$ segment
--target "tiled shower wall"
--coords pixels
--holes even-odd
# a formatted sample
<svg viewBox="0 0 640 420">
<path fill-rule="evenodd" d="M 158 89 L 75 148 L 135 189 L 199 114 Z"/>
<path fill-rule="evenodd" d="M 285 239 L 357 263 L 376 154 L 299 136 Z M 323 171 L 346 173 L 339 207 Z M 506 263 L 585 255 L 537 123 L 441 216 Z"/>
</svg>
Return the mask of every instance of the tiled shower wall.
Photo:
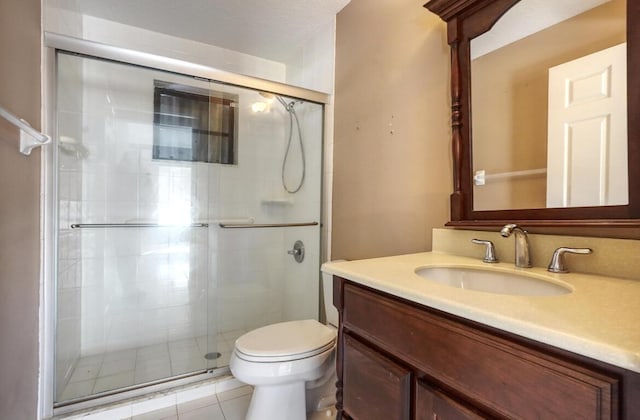
<svg viewBox="0 0 640 420">
<path fill-rule="evenodd" d="M 322 106 L 314 104 L 295 104 L 302 127 L 307 164 L 305 184 L 298 194 L 286 194 L 281 185 L 281 167 L 288 134 L 289 116 L 275 100 L 269 113 L 255 114 L 249 109 L 252 102 L 265 99 L 256 92 L 223 86 L 142 69 L 61 55 L 60 64 L 76 70 L 64 76 L 83 80 L 84 88 L 66 86 L 59 105 L 59 136 L 68 139 L 60 145 L 60 214 L 58 326 L 58 380 L 64 378 L 60 371 L 71 367 L 75 357 L 204 335 L 215 338 L 217 332 L 251 328 L 284 319 L 317 317 L 319 250 L 318 227 L 279 229 L 221 229 L 215 221 L 251 218 L 257 223 L 320 221 L 320 197 L 322 133 Z M 228 90 L 239 95 L 238 166 L 151 160 L 153 132 L 153 78 L 218 90 Z M 70 223 L 174 222 L 178 219 L 210 222 L 209 228 L 69 229 Z M 289 185 L 296 185 L 300 161 L 297 140 L 294 136 L 286 174 Z M 299 265 L 286 252 L 297 238 L 305 241 L 307 258 Z"/>
<path fill-rule="evenodd" d="M 209 322 L 222 331 L 253 328 L 282 320 L 317 317 L 319 261 L 319 227 L 260 229 L 221 229 L 216 226 L 209 229 L 210 266 L 209 288 L 218 309 Z M 321 155 L 322 151 L 322 109 L 321 105 L 297 102 L 295 106 L 302 128 L 306 160 L 305 183 L 297 194 L 289 194 L 283 189 L 281 177 L 282 161 L 288 138 L 289 116 L 277 101 L 272 101 L 270 113 L 253 114 L 248 105 L 261 98 L 254 92 L 246 92 L 246 100 L 240 95 L 239 165 L 233 167 L 217 166 L 210 168 L 210 216 L 216 220 L 253 219 L 257 223 L 320 222 Z M 299 144 L 294 134 L 284 177 L 289 188 L 297 185 L 301 169 Z M 300 265 L 287 252 L 298 238 L 304 241 L 307 257 Z M 291 277 L 298 279 L 289 287 Z"/>
</svg>

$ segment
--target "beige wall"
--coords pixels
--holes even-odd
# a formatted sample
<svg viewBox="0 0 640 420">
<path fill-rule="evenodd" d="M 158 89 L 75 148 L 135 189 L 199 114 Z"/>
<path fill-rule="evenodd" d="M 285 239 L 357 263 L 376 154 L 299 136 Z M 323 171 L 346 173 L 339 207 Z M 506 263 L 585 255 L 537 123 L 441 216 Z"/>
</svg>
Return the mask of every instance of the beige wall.
<svg viewBox="0 0 640 420">
<path fill-rule="evenodd" d="M 354 259 L 431 250 L 431 228 L 443 226 L 449 215 L 449 195 L 451 190 L 449 56 L 444 22 L 422 7 L 423 0 L 353 0 L 337 16 L 333 202 L 332 259 Z"/>
<path fill-rule="evenodd" d="M 0 393 L 0 419 L 35 419 L 37 409 L 38 333 L 39 249 L 39 221 L 40 152 L 36 149 L 29 158 L 18 152 L 19 136 L 17 129 L 0 119 Z M 0 0 L 0 106 L 28 121 L 37 129 L 40 125 L 41 6 L 39 0 Z"/>
<path fill-rule="evenodd" d="M 614 0 L 485 55 L 474 60 L 472 66 L 473 147 L 474 170 L 486 170 L 487 174 L 541 168 L 547 168 L 547 159 L 548 69 L 552 67 L 624 42 L 626 38 L 626 0 Z M 546 176 L 487 182 L 486 186 L 474 187 L 474 210 L 486 210 L 513 208 L 546 208 Z"/>
</svg>

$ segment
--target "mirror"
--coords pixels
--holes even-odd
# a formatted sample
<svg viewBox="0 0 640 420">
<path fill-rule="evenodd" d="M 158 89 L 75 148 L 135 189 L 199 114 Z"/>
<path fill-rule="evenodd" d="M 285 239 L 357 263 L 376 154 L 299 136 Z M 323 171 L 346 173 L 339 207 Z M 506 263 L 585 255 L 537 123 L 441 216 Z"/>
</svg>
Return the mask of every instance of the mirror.
<svg viewBox="0 0 640 420">
<path fill-rule="evenodd" d="M 451 196 L 451 219 L 447 226 L 497 226 L 508 221 L 530 226 L 570 227 L 575 226 L 640 226 L 640 152 L 640 80 L 633 70 L 640 67 L 640 0 L 431 0 L 424 6 L 446 21 L 448 42 L 451 49 L 453 192 Z M 569 124 L 563 109 L 567 102 L 583 102 L 614 90 L 620 95 L 622 122 L 612 129 L 609 116 L 586 124 Z M 586 72 L 578 78 L 558 78 L 554 74 L 566 64 L 616 47 L 626 63 L 616 65 L 626 71 L 626 93 L 616 88 L 624 85 L 624 76 Z M 600 200 L 601 190 L 607 191 L 612 174 L 602 170 L 602 159 L 609 159 L 617 171 L 615 184 L 624 188 L 611 199 Z M 565 12 L 571 4 L 582 5 L 582 10 L 565 13 L 561 18 L 555 17 L 555 6 L 561 6 Z M 573 199 L 593 185 L 597 185 L 597 198 Z M 569 93 L 561 91 L 559 104 L 549 99 L 558 87 L 570 87 Z M 551 127 L 560 127 L 560 149 L 549 141 L 557 135 Z M 600 146 L 594 149 L 576 141 L 583 138 Z M 617 138 L 618 147 L 613 148 L 605 139 Z M 584 162 L 595 159 L 599 164 L 590 167 Z M 529 43 L 538 38 L 542 41 L 537 47 Z M 557 161 L 565 165 L 555 170 Z M 573 80 L 558 84 L 554 80 Z M 484 179 L 485 185 L 474 185 Z"/>
<path fill-rule="evenodd" d="M 613 205 L 628 205 L 626 74 L 626 0 L 522 0 L 506 12 L 489 31 L 470 40 L 471 74 L 473 209 L 478 210 L 492 210 Z"/>
</svg>

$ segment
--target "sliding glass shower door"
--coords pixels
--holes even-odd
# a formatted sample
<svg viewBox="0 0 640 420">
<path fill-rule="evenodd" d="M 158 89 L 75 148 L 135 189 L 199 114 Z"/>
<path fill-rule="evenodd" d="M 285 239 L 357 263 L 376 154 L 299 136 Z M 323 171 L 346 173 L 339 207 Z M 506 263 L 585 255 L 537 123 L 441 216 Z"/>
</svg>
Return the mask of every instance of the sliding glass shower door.
<svg viewBox="0 0 640 420">
<path fill-rule="evenodd" d="M 234 340 L 245 331 L 273 322 L 318 317 L 319 237 L 323 109 L 322 105 L 151 69 L 63 53 L 57 53 L 57 174 L 58 218 L 56 306 L 55 400 L 58 405 L 223 368 L 228 364 Z M 304 259 L 297 263 L 293 250 L 297 240 L 304 245 Z"/>
</svg>

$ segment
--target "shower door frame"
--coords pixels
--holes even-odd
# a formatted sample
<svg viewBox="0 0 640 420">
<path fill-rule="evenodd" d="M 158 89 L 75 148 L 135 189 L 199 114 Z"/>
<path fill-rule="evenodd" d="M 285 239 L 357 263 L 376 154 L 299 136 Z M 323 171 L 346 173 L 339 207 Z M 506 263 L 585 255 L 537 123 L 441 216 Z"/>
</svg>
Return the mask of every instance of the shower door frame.
<svg viewBox="0 0 640 420">
<path fill-rule="evenodd" d="M 39 311 L 40 331 L 38 413 L 42 419 L 92 407 L 97 405 L 108 404 L 158 391 L 215 377 L 210 373 L 195 373 L 166 379 L 157 383 L 126 391 L 116 391 L 111 395 L 89 398 L 85 401 L 54 408 L 55 376 L 56 287 L 57 269 L 58 195 L 57 156 L 53 147 L 42 148 L 41 171 L 41 260 L 40 305 Z M 327 137 L 331 131 L 327 129 L 332 120 L 326 108 L 331 108 L 330 95 L 309 89 L 297 87 L 278 82 L 228 72 L 202 65 L 152 54 L 46 32 L 43 37 L 42 111 L 44 132 L 51 133 L 54 140 L 52 144 L 57 144 L 56 106 L 57 82 L 56 62 L 57 50 L 83 56 L 163 71 L 185 76 L 200 78 L 219 83 L 302 99 L 325 106 L 322 139 L 326 151 Z M 327 238 L 327 223 L 322 223 L 320 243 Z M 328 253 L 326 240 L 321 248 L 321 262 Z M 326 202 L 327 193 L 322 182 L 322 203 Z M 321 210 L 321 221 L 325 218 L 324 204 Z M 324 151 L 321 169 L 324 165 Z"/>
</svg>

